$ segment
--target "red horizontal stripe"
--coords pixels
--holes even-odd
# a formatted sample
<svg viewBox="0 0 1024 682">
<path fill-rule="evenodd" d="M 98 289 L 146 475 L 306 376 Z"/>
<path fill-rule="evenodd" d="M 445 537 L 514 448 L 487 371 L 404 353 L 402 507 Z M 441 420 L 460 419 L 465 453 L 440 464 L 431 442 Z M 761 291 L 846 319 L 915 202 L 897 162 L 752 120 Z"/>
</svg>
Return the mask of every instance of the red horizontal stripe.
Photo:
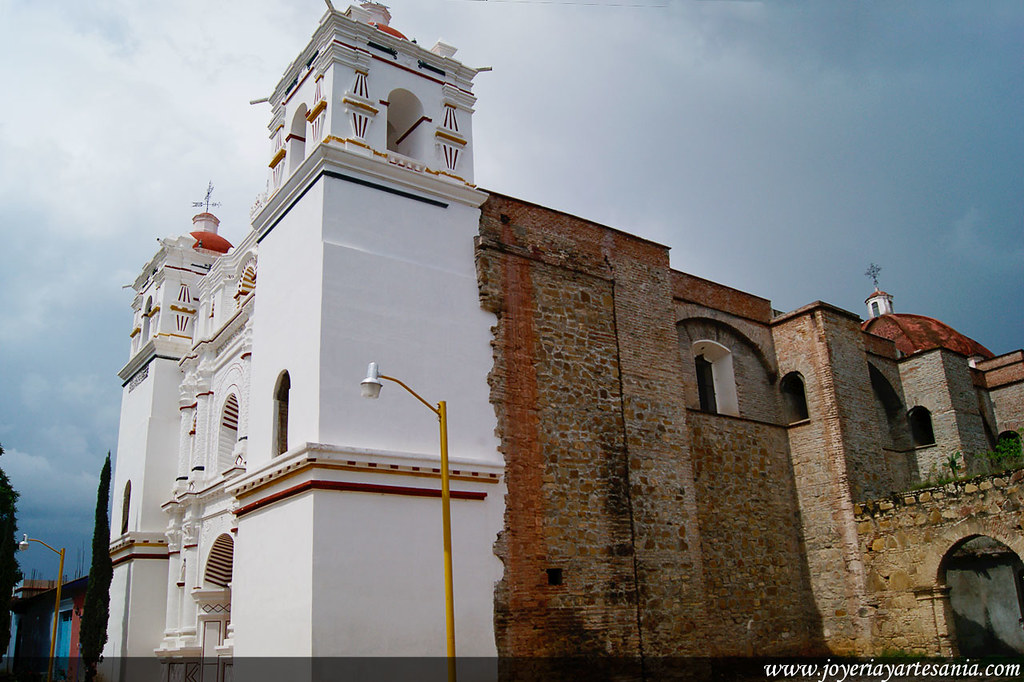
<svg viewBox="0 0 1024 682">
<path fill-rule="evenodd" d="M 129 554 L 112 561 L 112 567 L 116 566 L 131 560 L 140 559 L 169 559 L 168 555 L 164 554 Z"/>
<path fill-rule="evenodd" d="M 237 518 L 263 507 L 310 490 L 329 490 L 347 492 L 358 492 L 410 496 L 440 498 L 442 493 L 439 489 L 421 488 L 349 482 L 313 480 L 304 482 L 239 508 L 236 512 Z M 450 491 L 451 499 L 480 500 L 486 499 L 486 493 L 469 491 Z"/>
</svg>

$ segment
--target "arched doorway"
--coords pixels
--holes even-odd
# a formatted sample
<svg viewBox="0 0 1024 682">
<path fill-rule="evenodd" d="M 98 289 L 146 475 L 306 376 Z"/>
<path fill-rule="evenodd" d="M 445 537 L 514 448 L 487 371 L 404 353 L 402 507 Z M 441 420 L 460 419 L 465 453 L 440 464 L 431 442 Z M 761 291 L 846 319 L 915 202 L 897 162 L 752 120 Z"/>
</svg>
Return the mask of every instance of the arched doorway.
<svg viewBox="0 0 1024 682">
<path fill-rule="evenodd" d="M 956 543 L 945 555 L 940 566 L 939 581 L 949 587 L 949 602 L 952 618 L 950 629 L 961 656 L 976 657 L 1000 655 L 1019 656 L 1024 654 L 1024 602 L 1022 598 L 1022 575 L 1024 571 L 1024 562 L 1011 548 L 989 536 L 975 535 Z"/>
</svg>

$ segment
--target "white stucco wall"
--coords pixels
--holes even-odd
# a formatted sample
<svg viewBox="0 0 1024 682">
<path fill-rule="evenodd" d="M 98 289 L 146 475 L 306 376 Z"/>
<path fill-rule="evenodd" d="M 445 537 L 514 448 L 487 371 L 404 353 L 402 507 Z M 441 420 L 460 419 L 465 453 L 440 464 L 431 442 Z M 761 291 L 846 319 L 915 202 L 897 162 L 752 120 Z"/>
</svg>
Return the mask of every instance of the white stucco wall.
<svg viewBox="0 0 1024 682">
<path fill-rule="evenodd" d="M 313 498 L 305 494 L 240 518 L 234 552 L 235 567 L 232 586 L 232 622 L 234 626 L 235 657 L 312 656 L 313 602 L 323 597 L 315 592 L 312 577 L 314 537 Z"/>
<path fill-rule="evenodd" d="M 257 310 L 253 324 L 253 353 L 249 416 L 250 431 L 248 461 L 250 468 L 266 462 L 277 452 L 272 452 L 274 429 L 274 392 L 280 372 L 288 370 L 291 382 L 288 435 L 289 444 L 318 440 L 320 317 L 322 278 L 322 244 L 319 227 L 321 220 L 323 183 L 318 183 L 290 211 L 260 245 L 259 273 L 257 283 Z"/>
</svg>

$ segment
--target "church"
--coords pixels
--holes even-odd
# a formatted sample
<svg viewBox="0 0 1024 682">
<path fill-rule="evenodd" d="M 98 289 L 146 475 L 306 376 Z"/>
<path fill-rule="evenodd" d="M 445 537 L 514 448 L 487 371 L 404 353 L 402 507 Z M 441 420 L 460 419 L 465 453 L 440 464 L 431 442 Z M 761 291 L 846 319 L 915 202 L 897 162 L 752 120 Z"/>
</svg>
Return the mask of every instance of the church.
<svg viewBox="0 0 1024 682">
<path fill-rule="evenodd" d="M 455 59 L 456 48 L 441 41 L 427 49 L 397 30 L 383 4 L 366 2 L 343 11 L 330 8 L 270 96 L 268 185 L 251 210 L 251 231 L 234 246 L 220 235 L 217 216 L 201 211 L 182 236 L 166 237 L 135 280 L 130 357 L 119 373 L 123 387 L 110 546 L 114 567 L 106 657 L 115 667 L 130 659 L 154 661 L 165 678 L 223 679 L 235 659 L 445 656 L 445 606 L 454 601 L 455 642 L 459 658 L 603 656 L 638 660 L 689 656 L 874 655 L 887 649 L 942 656 L 995 645 L 1024 653 L 1020 614 L 1023 491 L 1018 473 L 993 469 L 983 453 L 1018 449 L 1024 418 L 1024 352 L 997 355 L 933 318 L 895 312 L 892 296 L 876 288 L 866 300 L 868 319 L 819 301 L 784 313 L 766 299 L 669 268 L 668 246 L 474 185 L 473 69 Z M 980 607 L 972 577 L 986 560 L 1008 581 Z M 363 400 L 360 388 L 371 362 L 417 393 L 387 383 L 378 400 Z M 446 598 L 442 514 L 442 482 L 449 499 L 454 593 Z M 437 402 L 447 404 L 447 472 L 441 471 Z"/>
</svg>

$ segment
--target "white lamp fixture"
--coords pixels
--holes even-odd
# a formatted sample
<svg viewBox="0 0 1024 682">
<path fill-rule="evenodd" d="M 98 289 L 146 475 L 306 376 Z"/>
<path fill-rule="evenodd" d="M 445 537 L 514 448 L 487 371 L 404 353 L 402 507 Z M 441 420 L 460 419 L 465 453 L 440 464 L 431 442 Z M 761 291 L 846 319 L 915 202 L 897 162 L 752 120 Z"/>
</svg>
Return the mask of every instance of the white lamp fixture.
<svg viewBox="0 0 1024 682">
<path fill-rule="evenodd" d="M 379 376 L 378 366 L 376 362 L 370 362 L 368 366 L 367 375 L 365 379 L 361 382 L 361 393 L 363 398 L 378 399 L 382 386 Z"/>
</svg>

